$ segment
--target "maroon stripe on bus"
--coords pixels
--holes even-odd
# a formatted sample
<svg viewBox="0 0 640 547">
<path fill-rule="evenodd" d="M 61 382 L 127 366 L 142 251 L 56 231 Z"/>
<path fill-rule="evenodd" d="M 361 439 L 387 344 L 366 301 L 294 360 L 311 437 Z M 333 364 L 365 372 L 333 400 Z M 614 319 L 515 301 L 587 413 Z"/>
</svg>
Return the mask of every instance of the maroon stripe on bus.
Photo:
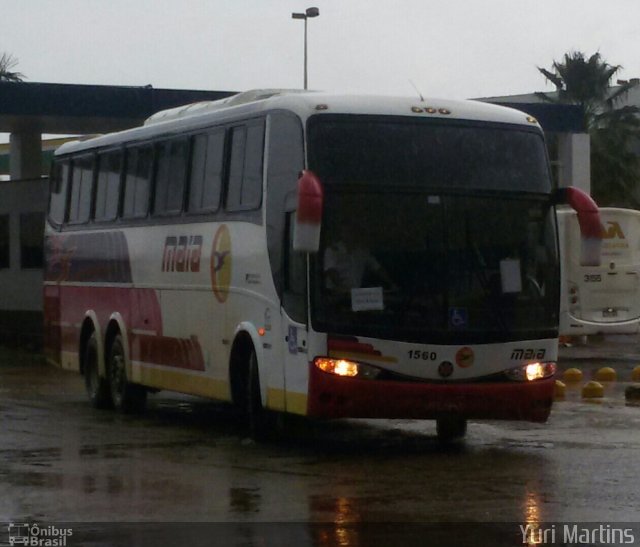
<svg viewBox="0 0 640 547">
<path fill-rule="evenodd" d="M 328 340 L 328 351 L 339 351 L 363 353 L 373 355 L 381 355 L 381 352 L 377 350 L 370 344 L 359 342 L 357 338 L 353 337 L 345 337 L 337 338 L 329 335 Z"/>
<path fill-rule="evenodd" d="M 155 289 L 144 289 L 109 287 L 100 287 L 46 286 L 45 291 L 45 323 L 47 347 L 47 355 L 54 358 L 63 349 L 70 352 L 77 352 L 79 348 L 81 327 L 89 309 L 94 313 L 104 334 L 114 311 L 118 312 L 127 328 L 130 345 L 130 356 L 133 361 L 199 371 L 205 371 L 203 352 L 198 338 L 194 335 L 187 338 L 164 337 L 162 317 L 158 293 Z"/>
<path fill-rule="evenodd" d="M 131 360 L 152 364 L 191 370 L 201 371 L 205 370 L 202 348 L 196 336 L 185 339 L 147 335 L 131 334 Z"/>
</svg>

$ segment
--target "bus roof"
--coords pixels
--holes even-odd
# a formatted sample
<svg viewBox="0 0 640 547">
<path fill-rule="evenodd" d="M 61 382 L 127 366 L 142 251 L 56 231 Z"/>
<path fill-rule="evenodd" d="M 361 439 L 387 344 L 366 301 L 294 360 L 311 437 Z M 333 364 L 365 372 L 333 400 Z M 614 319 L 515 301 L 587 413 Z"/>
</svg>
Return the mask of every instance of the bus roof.
<svg viewBox="0 0 640 547">
<path fill-rule="evenodd" d="M 106 147 L 125 142 L 142 141 L 157 135 L 169 135 L 197 129 L 274 109 L 291 111 L 303 120 L 315 114 L 341 114 L 382 115 L 452 119 L 472 121 L 482 121 L 540 127 L 535 119 L 519 110 L 472 100 L 456 100 L 414 97 L 397 97 L 366 95 L 347 95 L 313 91 L 267 89 L 247 91 L 221 100 L 200 102 L 158 112 L 146 120 L 143 126 L 119 132 L 65 144 L 58 149 L 56 156 L 99 147 Z"/>
</svg>

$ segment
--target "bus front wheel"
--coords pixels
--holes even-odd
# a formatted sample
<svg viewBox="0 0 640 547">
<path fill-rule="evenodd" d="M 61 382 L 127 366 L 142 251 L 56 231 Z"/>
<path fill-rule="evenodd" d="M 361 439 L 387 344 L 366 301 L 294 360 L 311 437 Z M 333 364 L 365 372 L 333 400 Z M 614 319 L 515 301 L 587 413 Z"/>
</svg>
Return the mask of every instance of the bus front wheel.
<svg viewBox="0 0 640 547">
<path fill-rule="evenodd" d="M 438 440 L 445 443 L 452 442 L 464 438 L 467 430 L 467 420 L 462 417 L 454 415 L 447 415 L 437 418 L 436 423 L 436 428 Z"/>
<path fill-rule="evenodd" d="M 257 441 L 263 441 L 268 439 L 273 434 L 275 422 L 273 413 L 265 408 L 262 401 L 258 364 L 256 353 L 252 347 L 249 357 L 246 398 L 246 412 L 250 434 L 251 438 Z"/>
<path fill-rule="evenodd" d="M 99 374 L 97 337 L 94 331 L 88 340 L 85 350 L 84 372 L 85 386 L 91 405 L 95 408 L 101 409 L 113 407 L 113 403 L 108 380 Z"/>
<path fill-rule="evenodd" d="M 125 355 L 124 348 L 121 336 L 118 334 L 114 339 L 110 348 L 108 364 L 108 373 L 111 395 L 115 408 L 119 411 L 125 413 L 135 413 L 142 412 L 146 404 L 147 391 L 144 387 L 130 382 L 127 376 Z"/>
</svg>

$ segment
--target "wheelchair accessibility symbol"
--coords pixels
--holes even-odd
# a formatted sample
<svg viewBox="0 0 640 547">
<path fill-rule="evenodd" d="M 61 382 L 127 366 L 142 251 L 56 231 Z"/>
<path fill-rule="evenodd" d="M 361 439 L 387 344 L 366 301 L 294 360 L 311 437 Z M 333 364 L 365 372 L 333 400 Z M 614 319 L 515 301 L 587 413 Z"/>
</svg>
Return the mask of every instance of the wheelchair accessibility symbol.
<svg viewBox="0 0 640 547">
<path fill-rule="evenodd" d="M 449 308 L 449 326 L 454 329 L 462 329 L 467 328 L 468 324 L 468 310 L 465 308 Z"/>
</svg>

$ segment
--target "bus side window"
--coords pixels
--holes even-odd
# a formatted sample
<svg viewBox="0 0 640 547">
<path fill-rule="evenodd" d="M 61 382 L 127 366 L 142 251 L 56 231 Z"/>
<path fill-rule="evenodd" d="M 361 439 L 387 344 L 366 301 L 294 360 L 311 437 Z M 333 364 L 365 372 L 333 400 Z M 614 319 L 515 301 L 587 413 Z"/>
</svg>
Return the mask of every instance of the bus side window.
<svg viewBox="0 0 640 547">
<path fill-rule="evenodd" d="M 88 155 L 75 158 L 72 163 L 71 190 L 68 219 L 68 222 L 74 224 L 85 223 L 89 220 L 91 209 L 92 190 L 93 182 L 95 159 L 93 155 Z"/>
<path fill-rule="evenodd" d="M 237 127 L 231 128 L 231 144 L 227 198 L 226 205 L 228 211 L 254 210 L 260 207 L 262 199 L 264 133 L 264 123 L 260 121 Z"/>
<path fill-rule="evenodd" d="M 122 165 L 122 152 L 118 150 L 99 155 L 99 163 L 95 203 L 94 219 L 97 221 L 108 221 L 115 220 L 118 214 L 119 194 Z"/>
<path fill-rule="evenodd" d="M 193 139 L 188 205 L 188 211 L 192 213 L 210 212 L 217 211 L 219 207 L 221 195 L 224 159 L 225 130 L 216 130 L 211 133 L 196 135 Z"/>
<path fill-rule="evenodd" d="M 155 214 L 179 214 L 182 210 L 186 177 L 188 142 L 185 138 L 159 143 L 158 148 L 157 169 L 153 210 Z"/>
<path fill-rule="evenodd" d="M 67 201 L 67 193 L 69 173 L 69 161 L 56 162 L 52 170 L 52 176 L 50 184 L 49 217 L 52 223 L 58 226 L 62 225 L 65 220 L 65 216 Z"/>
<path fill-rule="evenodd" d="M 146 146 L 142 147 L 132 147 L 127 150 L 125 184 L 123 210 L 123 218 L 138 218 L 145 217 L 148 213 L 150 185 L 152 172 L 153 152 L 153 146 Z"/>
</svg>

